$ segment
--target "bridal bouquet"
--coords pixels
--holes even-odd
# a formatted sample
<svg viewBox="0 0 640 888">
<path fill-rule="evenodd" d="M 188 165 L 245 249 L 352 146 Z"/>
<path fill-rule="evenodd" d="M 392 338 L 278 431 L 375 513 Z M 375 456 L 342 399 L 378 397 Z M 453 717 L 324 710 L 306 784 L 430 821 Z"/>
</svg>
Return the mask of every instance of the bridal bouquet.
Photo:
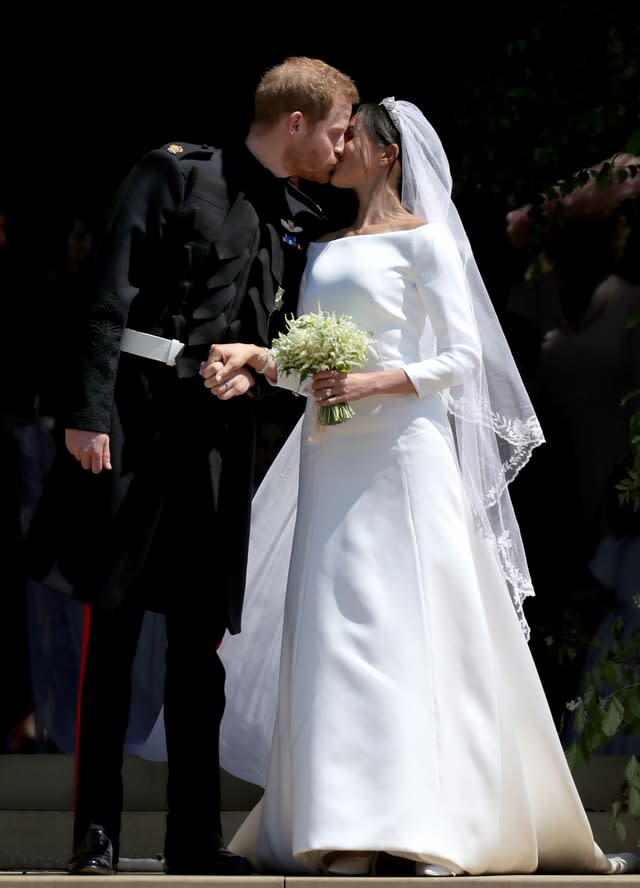
<svg viewBox="0 0 640 888">
<path fill-rule="evenodd" d="M 322 370 L 334 370 L 345 372 L 364 365 L 371 336 L 362 330 L 346 314 L 338 317 L 332 312 L 323 311 L 318 307 L 318 313 L 307 313 L 295 318 L 291 316 L 286 319 L 287 331 L 276 336 L 271 345 L 271 351 L 281 372 L 298 372 L 302 380 Z M 336 425 L 349 419 L 355 414 L 348 402 L 320 406 L 319 421 L 321 425 Z"/>
</svg>

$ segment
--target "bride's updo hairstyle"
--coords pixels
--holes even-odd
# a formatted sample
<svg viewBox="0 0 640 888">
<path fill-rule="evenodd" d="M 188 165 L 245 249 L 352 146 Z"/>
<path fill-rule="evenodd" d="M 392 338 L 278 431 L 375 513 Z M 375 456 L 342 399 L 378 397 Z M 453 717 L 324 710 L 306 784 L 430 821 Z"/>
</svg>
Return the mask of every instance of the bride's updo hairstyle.
<svg viewBox="0 0 640 888">
<path fill-rule="evenodd" d="M 363 103 L 355 110 L 358 118 L 373 140 L 382 147 L 392 144 L 396 144 L 400 152 L 398 156 L 400 175 L 398 182 L 398 190 L 400 194 L 402 189 L 401 168 L 402 148 L 400 132 L 393 120 L 390 112 L 383 103 Z"/>
<path fill-rule="evenodd" d="M 357 114 L 370 134 L 383 146 L 394 143 L 401 147 L 401 139 L 399 131 L 392 119 L 390 113 L 382 103 L 363 103 L 357 109 Z"/>
</svg>

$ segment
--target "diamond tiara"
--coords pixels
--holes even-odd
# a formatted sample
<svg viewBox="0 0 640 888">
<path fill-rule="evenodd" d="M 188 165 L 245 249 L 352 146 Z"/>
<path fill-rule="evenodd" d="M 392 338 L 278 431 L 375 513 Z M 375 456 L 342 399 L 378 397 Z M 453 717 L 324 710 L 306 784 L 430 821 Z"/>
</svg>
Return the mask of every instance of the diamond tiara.
<svg viewBox="0 0 640 888">
<path fill-rule="evenodd" d="M 400 127 L 400 118 L 396 108 L 396 101 L 394 96 L 384 98 L 379 104 L 384 107 L 395 126 L 398 128 Z"/>
</svg>

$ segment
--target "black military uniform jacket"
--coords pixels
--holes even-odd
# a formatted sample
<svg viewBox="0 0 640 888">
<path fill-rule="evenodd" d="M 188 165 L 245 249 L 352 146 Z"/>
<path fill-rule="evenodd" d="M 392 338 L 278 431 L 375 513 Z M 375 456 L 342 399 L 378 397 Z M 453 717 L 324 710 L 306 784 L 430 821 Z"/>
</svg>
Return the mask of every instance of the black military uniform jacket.
<svg viewBox="0 0 640 888">
<path fill-rule="evenodd" d="M 285 180 L 274 177 L 241 145 L 234 151 L 176 143 L 148 153 L 133 169 L 118 191 L 86 282 L 88 318 L 76 347 L 77 369 L 67 386 L 65 426 L 109 433 L 113 470 L 93 476 L 66 452 L 59 455 L 33 523 L 30 544 L 33 573 L 55 585 L 66 585 L 78 598 L 111 608 L 136 595 L 154 610 L 165 610 L 170 595 L 185 595 L 197 606 L 199 597 L 213 594 L 204 577 L 196 584 L 197 573 L 209 569 L 232 632 L 239 631 L 246 567 L 251 499 L 253 488 L 254 426 L 252 398 L 244 396 L 221 402 L 205 389 L 198 371 L 212 342 L 249 341 L 267 344 L 287 313 L 295 311 L 306 246 L 325 226 L 318 206 Z M 119 351 L 125 327 L 185 342 L 175 367 Z M 167 545 L 154 575 L 154 589 L 141 589 L 140 578 L 160 512 L 171 508 L 181 552 Z"/>
</svg>

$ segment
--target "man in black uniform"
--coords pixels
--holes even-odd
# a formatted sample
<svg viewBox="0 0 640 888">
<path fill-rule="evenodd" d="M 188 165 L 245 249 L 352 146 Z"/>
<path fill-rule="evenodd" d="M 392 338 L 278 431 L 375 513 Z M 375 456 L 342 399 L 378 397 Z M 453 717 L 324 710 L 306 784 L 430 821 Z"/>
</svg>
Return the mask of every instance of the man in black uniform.
<svg viewBox="0 0 640 888">
<path fill-rule="evenodd" d="M 62 580 L 76 597 L 90 604 L 91 618 L 81 682 L 73 849 L 69 873 L 112 873 L 117 869 L 123 789 L 121 771 L 130 703 L 132 666 L 145 608 L 166 613 L 167 641 L 164 711 L 168 764 L 165 866 L 170 874 L 242 875 L 252 871 L 249 862 L 225 849 L 221 835 L 218 737 L 224 706 L 224 671 L 216 650 L 225 632 L 239 633 L 247 558 L 254 452 L 253 398 L 261 383 L 247 368 L 232 380 L 236 396 L 226 401 L 211 396 L 198 372 L 211 343 L 240 340 L 270 343 L 276 318 L 295 309 L 306 244 L 324 227 L 319 208 L 292 184 L 292 177 L 327 183 L 344 147 L 344 133 L 359 93 L 350 77 L 320 61 L 296 56 L 267 71 L 256 89 L 254 116 L 245 142 L 234 151 L 175 143 L 150 152 L 134 167 L 119 190 L 87 278 L 88 319 L 78 346 L 78 370 L 68 383 L 64 452 L 50 474 L 30 536 L 33 573 L 54 583 Z"/>
</svg>

